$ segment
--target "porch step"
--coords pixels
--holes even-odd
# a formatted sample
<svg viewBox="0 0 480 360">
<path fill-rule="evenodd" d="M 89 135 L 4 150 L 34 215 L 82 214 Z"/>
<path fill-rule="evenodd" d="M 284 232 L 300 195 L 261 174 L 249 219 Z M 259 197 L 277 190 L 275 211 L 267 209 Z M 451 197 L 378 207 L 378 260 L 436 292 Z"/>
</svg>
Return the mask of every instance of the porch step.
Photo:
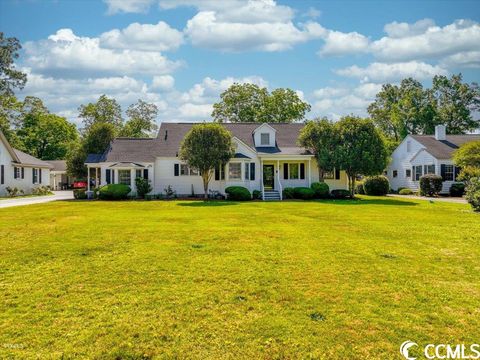
<svg viewBox="0 0 480 360">
<path fill-rule="evenodd" d="M 266 201 L 270 201 L 281 200 L 279 191 L 274 190 L 268 190 L 264 191 L 264 200 Z"/>
</svg>

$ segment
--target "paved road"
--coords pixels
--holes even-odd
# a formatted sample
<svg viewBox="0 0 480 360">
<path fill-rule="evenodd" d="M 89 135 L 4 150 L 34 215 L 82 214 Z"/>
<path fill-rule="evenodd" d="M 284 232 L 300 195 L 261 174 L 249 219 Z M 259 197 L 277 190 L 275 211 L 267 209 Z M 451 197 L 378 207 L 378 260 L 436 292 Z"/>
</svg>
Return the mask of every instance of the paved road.
<svg viewBox="0 0 480 360">
<path fill-rule="evenodd" d="M 454 197 L 441 197 L 435 198 L 425 197 L 413 195 L 403 195 L 393 194 L 389 194 L 386 196 L 401 198 L 419 200 L 430 200 L 442 202 L 459 203 L 467 203 L 467 202 L 464 198 Z"/>
<path fill-rule="evenodd" d="M 0 208 L 5 208 L 9 207 L 36 204 L 50 202 L 60 200 L 69 200 L 74 198 L 72 191 L 54 191 L 54 195 L 29 197 L 20 198 L 6 199 L 0 200 Z"/>
</svg>

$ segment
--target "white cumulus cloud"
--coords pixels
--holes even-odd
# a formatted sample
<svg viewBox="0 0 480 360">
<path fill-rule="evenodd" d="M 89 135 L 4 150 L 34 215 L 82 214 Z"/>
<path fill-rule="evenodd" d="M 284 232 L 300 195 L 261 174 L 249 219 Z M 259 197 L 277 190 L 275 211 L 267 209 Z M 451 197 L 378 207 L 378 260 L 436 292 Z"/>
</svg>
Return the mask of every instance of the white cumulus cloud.
<svg viewBox="0 0 480 360">
<path fill-rule="evenodd" d="M 156 24 L 147 24 L 133 23 L 121 30 L 115 29 L 104 33 L 100 35 L 100 45 L 105 48 L 137 50 L 146 51 L 161 51 L 176 50 L 183 42 L 183 33 L 169 26 L 166 22 L 161 21 Z"/>
<path fill-rule="evenodd" d="M 155 0 L 103 0 L 107 5 L 107 14 L 112 15 L 118 13 L 143 13 L 147 11 Z"/>
</svg>

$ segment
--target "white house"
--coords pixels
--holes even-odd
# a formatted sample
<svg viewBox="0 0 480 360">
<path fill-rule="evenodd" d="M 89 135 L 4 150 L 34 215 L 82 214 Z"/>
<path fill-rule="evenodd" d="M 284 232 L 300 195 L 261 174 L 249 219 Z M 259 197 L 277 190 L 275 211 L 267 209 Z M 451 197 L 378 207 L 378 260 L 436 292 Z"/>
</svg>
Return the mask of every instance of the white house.
<svg viewBox="0 0 480 360">
<path fill-rule="evenodd" d="M 226 123 L 222 125 L 232 133 L 236 149 L 235 156 L 223 167 L 218 166 L 208 188 L 224 194 L 225 188 L 234 185 L 243 186 L 252 191 L 257 190 L 261 191 L 264 199 L 281 199 L 284 187 L 308 187 L 313 182 L 318 181 L 318 168 L 314 156 L 308 151 L 297 144 L 298 135 L 304 124 L 288 124 Z M 90 154 L 86 162 L 89 172 L 89 186 L 92 178 L 94 184 L 103 185 L 111 183 L 123 183 L 130 186 L 135 193 L 135 177 L 144 177 L 150 179 L 155 194 L 161 194 L 169 185 L 180 196 L 203 195 L 203 185 L 201 177 L 194 169 L 190 169 L 178 156 L 182 140 L 194 124 L 190 123 L 162 123 L 156 138 L 142 139 L 116 138 L 104 154 Z M 348 189 L 348 184 L 345 171 L 333 171 L 325 176 L 325 181 L 331 189 Z"/>
<path fill-rule="evenodd" d="M 50 185 L 51 189 L 56 190 L 65 190 L 70 187 L 73 183 L 73 179 L 67 175 L 67 166 L 65 160 L 48 160 L 48 162 L 51 166 L 50 173 Z"/>
<path fill-rule="evenodd" d="M 33 188 L 41 186 L 45 186 L 49 185 L 50 171 L 50 164 L 11 147 L 11 146 L 0 129 L 0 196 L 7 195 L 6 187 L 22 189 L 26 195 L 31 193 Z"/>
<path fill-rule="evenodd" d="M 442 193 L 448 193 L 451 185 L 455 182 L 460 169 L 454 166 L 452 159 L 452 154 L 461 145 L 471 141 L 480 140 L 480 135 L 447 135 L 445 126 L 439 125 L 435 127 L 435 135 L 408 135 L 393 152 L 391 161 L 387 169 L 387 175 L 391 185 L 392 189 L 396 190 L 401 187 L 419 190 L 419 178 L 426 174 L 436 174 L 442 176 L 444 182 L 443 183 Z"/>
</svg>

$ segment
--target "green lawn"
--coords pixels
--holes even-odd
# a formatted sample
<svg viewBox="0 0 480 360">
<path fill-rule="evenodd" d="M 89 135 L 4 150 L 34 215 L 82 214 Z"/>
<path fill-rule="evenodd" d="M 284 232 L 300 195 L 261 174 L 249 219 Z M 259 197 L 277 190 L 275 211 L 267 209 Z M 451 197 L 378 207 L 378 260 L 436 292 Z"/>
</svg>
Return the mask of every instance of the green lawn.
<svg viewBox="0 0 480 360">
<path fill-rule="evenodd" d="M 0 358 L 102 358 L 137 359 L 141 358 L 252 359 L 303 358 L 338 359 L 400 359 L 399 345 L 408 339 L 419 343 L 471 343 L 480 340 L 480 214 L 473 213 L 468 205 L 398 199 L 363 197 L 362 201 L 212 203 L 194 202 L 61 202 L 4 209 L 0 211 Z"/>
</svg>

